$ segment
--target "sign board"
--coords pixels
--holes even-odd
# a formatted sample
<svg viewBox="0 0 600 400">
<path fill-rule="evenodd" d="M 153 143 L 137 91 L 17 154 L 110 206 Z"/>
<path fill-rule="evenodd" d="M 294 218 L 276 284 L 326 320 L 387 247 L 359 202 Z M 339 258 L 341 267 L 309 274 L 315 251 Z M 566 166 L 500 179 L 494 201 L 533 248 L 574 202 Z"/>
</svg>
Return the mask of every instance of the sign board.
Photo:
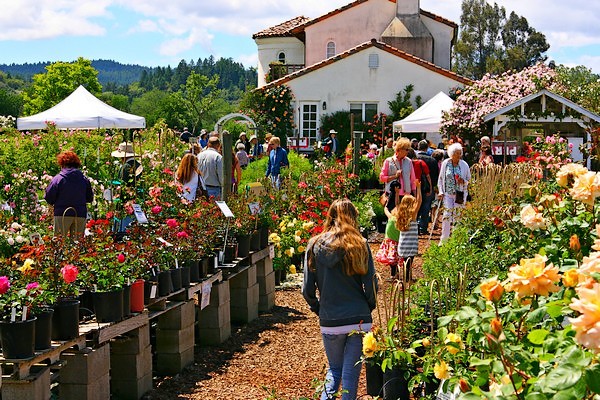
<svg viewBox="0 0 600 400">
<path fill-rule="evenodd" d="M 133 204 L 132 207 L 134 211 L 134 214 L 139 224 L 147 224 L 148 220 L 140 205 L 138 204 Z"/>
<path fill-rule="evenodd" d="M 254 196 L 258 197 L 265 196 L 266 192 L 264 186 L 259 182 L 251 182 L 246 185 L 246 189 L 248 192 L 249 196 Z"/>
<path fill-rule="evenodd" d="M 212 283 L 208 282 L 204 282 L 202 285 L 200 301 L 200 308 L 201 310 L 205 308 L 209 305 L 210 301 L 210 296 L 212 287 Z"/>
<path fill-rule="evenodd" d="M 302 137 L 288 137 L 287 140 L 287 146 L 290 148 L 298 148 L 307 149 L 309 146 L 309 142 L 308 138 Z"/>
<path fill-rule="evenodd" d="M 225 217 L 229 218 L 234 217 L 234 215 L 228 206 L 225 201 L 217 201 L 215 202 L 222 212 L 223 213 Z"/>
<path fill-rule="evenodd" d="M 261 210 L 260 203 L 258 202 L 253 202 L 248 204 L 250 213 L 251 215 L 255 215 L 259 214 Z"/>
<path fill-rule="evenodd" d="M 460 389 L 457 385 L 454 391 L 443 391 L 443 387 L 446 380 L 442 380 L 438 389 L 435 400 L 455 400 L 457 399 L 459 394 L 460 394 Z"/>
<path fill-rule="evenodd" d="M 500 141 L 493 141 L 492 144 L 492 154 L 498 156 L 504 155 L 505 142 Z M 506 155 L 512 156 L 516 156 L 519 147 L 516 141 L 506 141 Z"/>
</svg>

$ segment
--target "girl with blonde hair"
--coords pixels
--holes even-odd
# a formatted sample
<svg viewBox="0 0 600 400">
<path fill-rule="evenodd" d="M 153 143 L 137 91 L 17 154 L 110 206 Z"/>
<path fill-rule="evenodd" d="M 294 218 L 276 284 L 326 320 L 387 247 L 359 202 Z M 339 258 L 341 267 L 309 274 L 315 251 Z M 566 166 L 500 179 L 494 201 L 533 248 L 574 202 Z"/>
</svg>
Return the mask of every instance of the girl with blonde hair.
<svg viewBox="0 0 600 400">
<path fill-rule="evenodd" d="M 368 332 L 372 326 L 371 312 L 376 306 L 377 281 L 373 261 L 368 244 L 359 232 L 357 220 L 358 212 L 355 206 L 347 199 L 338 199 L 331 204 L 323 228 L 323 232 L 310 240 L 307 248 L 304 275 L 303 295 L 311 310 L 319 316 L 322 337 L 329 366 L 321 400 L 332 398 L 342 384 L 343 393 L 340 400 L 355 400 L 357 396 L 358 384 L 362 364 L 359 362 L 362 351 L 362 335 L 355 332 Z"/>
<path fill-rule="evenodd" d="M 420 187 L 420 181 L 416 180 L 416 184 L 417 188 L 416 193 L 416 198 L 411 195 L 405 195 L 400 202 L 391 213 L 395 221 L 396 227 L 399 231 L 398 248 L 399 265 L 404 265 L 405 281 L 408 281 L 412 279 L 411 267 L 413 262 L 414 256 L 418 255 L 418 212 L 422 201 L 422 197 Z"/>
</svg>

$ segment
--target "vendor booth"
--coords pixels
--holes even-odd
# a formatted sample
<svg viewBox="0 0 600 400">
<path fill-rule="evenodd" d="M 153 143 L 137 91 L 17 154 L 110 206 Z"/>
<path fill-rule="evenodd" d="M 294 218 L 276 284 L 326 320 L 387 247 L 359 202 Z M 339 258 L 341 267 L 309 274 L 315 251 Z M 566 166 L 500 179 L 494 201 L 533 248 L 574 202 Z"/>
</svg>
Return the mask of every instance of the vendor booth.
<svg viewBox="0 0 600 400">
<path fill-rule="evenodd" d="M 79 86 L 75 91 L 62 101 L 50 109 L 34 115 L 17 119 L 17 130 L 28 130 L 45 129 L 50 122 L 55 124 L 58 129 L 98 129 L 102 128 L 115 129 L 146 128 L 145 118 L 124 112 L 110 106 L 100 100 L 86 90 L 83 86 Z"/>
<path fill-rule="evenodd" d="M 428 140 L 432 143 L 436 144 L 441 142 L 441 136 L 439 132 L 443 113 L 449 111 L 453 106 L 454 102 L 449 96 L 442 92 L 440 92 L 408 116 L 402 120 L 393 122 L 393 128 L 394 132 L 410 133 L 415 132 L 425 133 Z"/>
</svg>

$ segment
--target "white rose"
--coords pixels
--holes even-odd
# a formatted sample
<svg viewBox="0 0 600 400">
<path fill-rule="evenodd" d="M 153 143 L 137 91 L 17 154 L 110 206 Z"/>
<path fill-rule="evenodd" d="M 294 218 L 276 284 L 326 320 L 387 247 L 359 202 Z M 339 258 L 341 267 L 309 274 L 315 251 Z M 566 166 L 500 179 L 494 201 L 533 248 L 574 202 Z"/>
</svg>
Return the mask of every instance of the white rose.
<svg viewBox="0 0 600 400">
<path fill-rule="evenodd" d="M 19 235 L 15 238 L 15 239 L 17 243 L 21 244 L 22 243 L 26 240 L 25 239 L 23 236 Z"/>
</svg>

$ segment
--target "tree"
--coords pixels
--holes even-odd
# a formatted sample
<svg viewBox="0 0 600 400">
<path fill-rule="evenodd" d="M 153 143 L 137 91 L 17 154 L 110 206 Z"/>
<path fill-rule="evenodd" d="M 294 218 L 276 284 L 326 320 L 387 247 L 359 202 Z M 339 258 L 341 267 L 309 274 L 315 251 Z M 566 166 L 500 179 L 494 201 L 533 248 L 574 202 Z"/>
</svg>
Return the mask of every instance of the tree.
<svg viewBox="0 0 600 400">
<path fill-rule="evenodd" d="M 600 75 L 594 73 L 588 68 L 584 66 L 569 67 L 560 65 L 555 68 L 558 75 L 558 80 L 563 90 L 560 94 L 572 101 L 597 114 L 600 113 Z"/>
<path fill-rule="evenodd" d="M 393 121 L 397 121 L 406 117 L 412 113 L 415 110 L 411 101 L 412 93 L 414 89 L 414 85 L 410 84 L 405 87 L 405 89 L 398 92 L 395 99 L 387 103 L 389 107 L 392 112 L 392 117 Z M 420 95 L 415 97 L 415 103 L 418 109 L 422 104 L 422 99 Z"/>
<path fill-rule="evenodd" d="M 33 83 L 24 94 L 24 114 L 29 115 L 34 114 L 49 108 L 55 105 L 64 99 L 82 84 L 91 93 L 98 94 L 102 91 L 102 87 L 98 79 L 98 71 L 91 66 L 91 61 L 80 57 L 77 61 L 71 63 L 59 62 L 51 64 L 46 67 L 46 73 L 33 75 Z"/>
<path fill-rule="evenodd" d="M 186 84 L 178 91 L 172 94 L 172 99 L 175 106 L 179 109 L 180 119 L 182 124 L 189 123 L 192 127 L 192 132 L 206 121 L 208 114 L 213 108 L 221 96 L 221 90 L 217 89 L 219 78 L 218 74 L 209 79 L 207 76 L 191 72 L 187 79 Z"/>
<path fill-rule="evenodd" d="M 505 7 L 499 7 L 495 2 L 493 6 L 482 0 L 463 0 L 459 39 L 454 48 L 454 69 L 460 74 L 475 80 L 481 79 L 486 73 L 497 74 L 513 69 L 519 71 L 547 58 L 544 54 L 549 48 L 544 35 L 531 27 L 526 19 L 512 12 L 507 21 Z"/>
</svg>

